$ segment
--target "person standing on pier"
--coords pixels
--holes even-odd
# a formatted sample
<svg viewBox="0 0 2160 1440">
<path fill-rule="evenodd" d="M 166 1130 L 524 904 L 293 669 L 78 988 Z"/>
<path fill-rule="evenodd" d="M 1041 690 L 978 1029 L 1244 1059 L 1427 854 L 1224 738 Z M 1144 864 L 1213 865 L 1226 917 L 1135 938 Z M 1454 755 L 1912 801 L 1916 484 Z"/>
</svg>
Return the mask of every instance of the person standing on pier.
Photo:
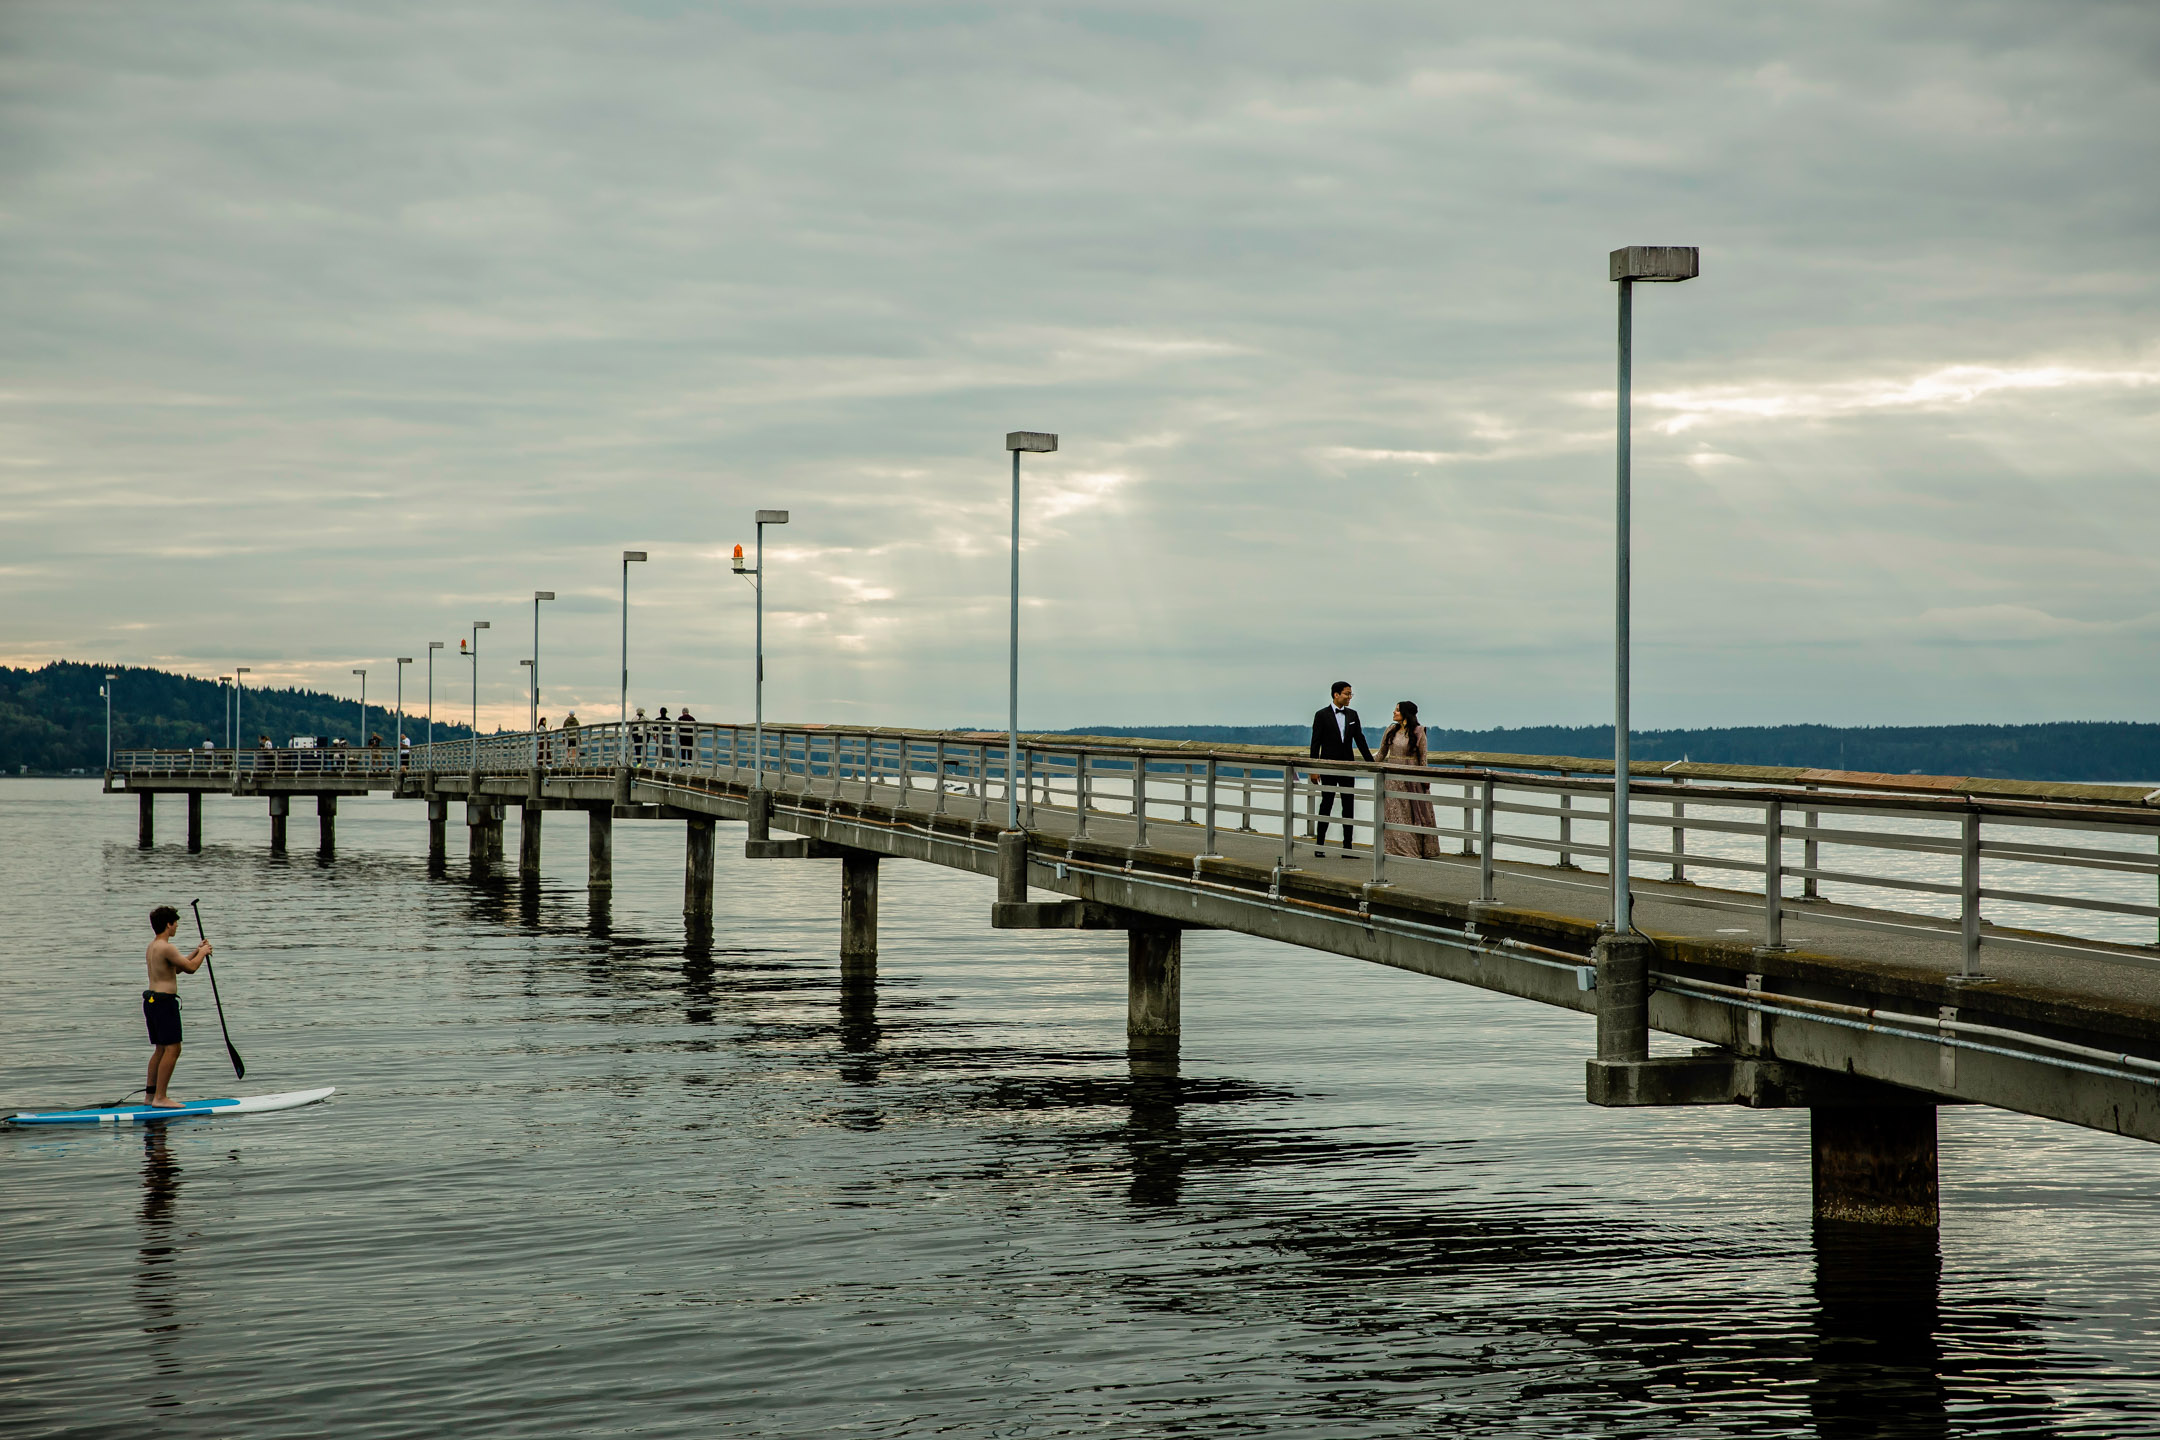
<svg viewBox="0 0 2160 1440">
<path fill-rule="evenodd" d="M 1430 782 L 1391 774 L 1385 781 L 1386 854 L 1437 860 L 1440 852 L 1438 833 L 1425 833 L 1436 828 L 1435 810 L 1429 798 Z M 1380 763 L 1424 770 L 1428 763 L 1427 736 L 1415 701 L 1399 701 L 1378 753 Z"/>
<path fill-rule="evenodd" d="M 562 721 L 561 732 L 567 766 L 574 769 L 578 762 L 578 754 L 580 723 L 573 709 Z"/>
<path fill-rule="evenodd" d="M 654 736 L 655 759 L 657 763 L 664 764 L 671 760 L 674 737 L 673 724 L 669 716 L 667 707 L 663 705 L 659 708 Z"/>
<path fill-rule="evenodd" d="M 172 1108 L 182 1104 L 169 1096 L 168 1087 L 182 1049 L 182 1027 L 177 990 L 177 974 L 195 972 L 213 952 L 206 939 L 184 956 L 174 942 L 180 917 L 175 907 L 160 905 L 149 914 L 155 937 L 146 951 L 148 987 L 142 993 L 144 1017 L 153 1049 L 145 1084 L 151 1107 Z"/>
<path fill-rule="evenodd" d="M 1337 681 L 1331 688 L 1331 703 L 1315 712 L 1309 749 L 1309 758 L 1327 761 L 1351 761 L 1359 752 L 1367 763 L 1374 757 L 1364 736 L 1357 712 L 1349 707 L 1354 694 L 1349 681 Z M 1318 778 L 1323 789 L 1318 812 L 1323 817 L 1333 814 L 1337 790 L 1342 790 L 1343 854 L 1349 857 L 1353 840 L 1354 798 L 1352 774 L 1321 774 Z M 1315 857 L 1325 854 L 1329 823 L 1322 818 L 1315 827 Z"/>
<path fill-rule="evenodd" d="M 686 706 L 677 712 L 678 757 L 683 763 L 694 764 L 697 758 L 697 741 L 696 720 Z"/>
</svg>

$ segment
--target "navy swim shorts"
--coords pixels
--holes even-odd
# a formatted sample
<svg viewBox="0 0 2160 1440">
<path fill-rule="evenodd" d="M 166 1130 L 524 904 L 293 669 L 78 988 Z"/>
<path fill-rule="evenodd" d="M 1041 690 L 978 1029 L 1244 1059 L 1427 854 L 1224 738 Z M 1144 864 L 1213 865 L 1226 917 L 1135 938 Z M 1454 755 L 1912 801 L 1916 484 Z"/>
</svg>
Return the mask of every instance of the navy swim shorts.
<svg viewBox="0 0 2160 1440">
<path fill-rule="evenodd" d="M 173 994 L 146 990 L 142 992 L 144 1015 L 150 1041 L 154 1046 L 177 1045 L 182 1042 L 182 1026 L 178 996 Z"/>
</svg>

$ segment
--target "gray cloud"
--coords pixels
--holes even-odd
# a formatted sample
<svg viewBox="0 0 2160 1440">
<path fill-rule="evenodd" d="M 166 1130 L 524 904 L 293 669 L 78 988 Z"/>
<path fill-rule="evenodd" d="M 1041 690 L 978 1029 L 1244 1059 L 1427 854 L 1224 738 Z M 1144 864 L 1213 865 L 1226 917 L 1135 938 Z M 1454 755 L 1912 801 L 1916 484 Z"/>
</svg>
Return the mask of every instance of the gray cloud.
<svg viewBox="0 0 2160 1440">
<path fill-rule="evenodd" d="M 1629 240 L 1702 244 L 1705 276 L 1638 305 L 1638 717 L 1643 723 L 2144 717 L 2155 707 L 2156 333 L 2150 136 L 2160 129 L 2160 22 L 2148 6 L 1359 6 L 279 5 L 200 0 L 190 6 L 21 4 L 0 12 L 0 300 L 13 344 L 0 392 L 0 651 L 220 668 L 319 683 L 491 617 L 483 707 L 517 719 L 533 587 L 561 593 L 545 629 L 551 702 L 605 714 L 615 694 L 619 548 L 653 552 L 633 578 L 634 700 L 746 712 L 750 596 L 723 561 L 760 504 L 794 510 L 772 553 L 768 713 L 916 724 L 1002 716 L 1006 429 L 1059 429 L 1066 449 L 1027 470 L 1026 723 L 1257 720 L 1298 713 L 1337 671 L 1457 724 L 1594 720 L 1609 711 L 1612 305 L 1603 252 Z"/>
</svg>

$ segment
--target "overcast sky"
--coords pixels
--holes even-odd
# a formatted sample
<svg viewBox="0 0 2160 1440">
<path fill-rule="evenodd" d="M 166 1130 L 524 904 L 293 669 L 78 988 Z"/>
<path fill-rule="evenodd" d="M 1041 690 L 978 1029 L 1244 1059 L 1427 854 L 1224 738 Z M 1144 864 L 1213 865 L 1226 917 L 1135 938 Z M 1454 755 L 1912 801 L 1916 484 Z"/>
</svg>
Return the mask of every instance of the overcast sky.
<svg viewBox="0 0 2160 1440">
<path fill-rule="evenodd" d="M 748 715 L 752 593 L 724 561 L 761 505 L 793 511 L 769 547 L 767 715 L 844 723 L 1003 723 L 1008 429 L 1062 434 L 1025 472 L 1023 725 L 1298 721 L 1345 677 L 1369 712 L 1409 696 L 1438 724 L 1594 723 L 1611 716 L 1614 287 L 1605 252 L 1628 242 L 1701 245 L 1700 280 L 1641 290 L 1636 309 L 1636 723 L 1642 726 L 2160 717 L 2160 6 L 2092 4 L 1517 4 L 773 5 L 13 0 L 0 9 L 0 325 L 0 658 L 120 661 L 349 689 L 355 665 L 386 698 L 392 660 L 482 620 L 482 717 L 523 724 L 534 588 L 558 592 L 543 621 L 544 712 L 613 717 L 623 547 L 652 553 L 632 574 L 631 703 Z M 469 669 L 437 665 L 437 706 L 469 704 Z"/>
</svg>

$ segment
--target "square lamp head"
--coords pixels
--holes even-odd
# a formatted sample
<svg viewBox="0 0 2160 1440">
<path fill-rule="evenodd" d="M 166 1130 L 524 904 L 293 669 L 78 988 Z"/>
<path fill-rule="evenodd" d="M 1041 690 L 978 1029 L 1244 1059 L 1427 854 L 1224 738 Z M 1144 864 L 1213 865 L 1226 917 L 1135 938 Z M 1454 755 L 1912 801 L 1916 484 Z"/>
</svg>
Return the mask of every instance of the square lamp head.
<svg viewBox="0 0 2160 1440">
<path fill-rule="evenodd" d="M 647 562 L 647 552 L 640 550 L 636 551 L 626 550 L 621 553 L 625 564 L 633 562 Z"/>
<path fill-rule="evenodd" d="M 535 590 L 534 595 L 535 601 L 551 601 L 555 600 L 556 596 L 555 592 L 549 591 L 543 591 Z"/>
<path fill-rule="evenodd" d="M 1677 282 L 1695 278 L 1699 275 L 1699 246 L 1627 246 L 1609 252 L 1610 281 Z"/>
<path fill-rule="evenodd" d="M 1032 453 L 1052 453 L 1058 450 L 1058 436 L 1053 433 L 1020 431 L 1007 433 L 1005 447 L 1008 451 Z"/>
<path fill-rule="evenodd" d="M 756 512 L 755 520 L 758 525 L 772 524 L 789 524 L 789 511 L 777 509 L 764 509 Z"/>
</svg>

